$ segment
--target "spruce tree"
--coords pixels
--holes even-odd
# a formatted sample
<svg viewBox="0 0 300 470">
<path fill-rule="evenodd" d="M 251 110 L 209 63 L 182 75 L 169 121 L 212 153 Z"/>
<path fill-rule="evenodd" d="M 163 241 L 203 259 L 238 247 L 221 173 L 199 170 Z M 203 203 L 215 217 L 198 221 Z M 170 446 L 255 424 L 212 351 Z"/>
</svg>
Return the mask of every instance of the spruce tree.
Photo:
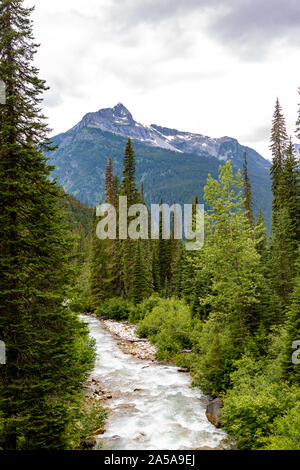
<svg viewBox="0 0 300 470">
<path fill-rule="evenodd" d="M 251 231 L 252 232 L 253 231 L 253 227 L 254 219 L 252 207 L 252 196 L 251 185 L 248 173 L 247 152 L 244 152 L 243 176 L 244 186 L 244 192 L 245 204 L 244 202 L 246 216 L 248 223 L 248 227 Z"/>
<path fill-rule="evenodd" d="M 258 214 L 255 225 L 254 230 L 254 238 L 256 249 L 260 255 L 261 257 L 262 262 L 266 262 L 267 244 L 267 236 L 265 220 L 263 214 L 262 210 L 260 207 Z"/>
<path fill-rule="evenodd" d="M 295 274 L 295 261 L 297 254 L 297 249 L 299 242 L 299 218 L 300 214 L 299 207 L 300 202 L 299 183 L 299 163 L 295 156 L 293 144 L 290 139 L 290 141 L 282 167 L 277 192 L 277 200 L 279 204 L 277 208 L 276 217 L 273 217 L 273 233 L 271 246 L 272 276 L 275 291 L 280 299 L 280 302 L 283 312 L 288 304 Z"/>
<path fill-rule="evenodd" d="M 46 143 L 48 128 L 40 108 L 43 93 L 46 89 L 45 82 L 38 77 L 38 71 L 32 62 L 37 48 L 33 40 L 30 16 L 33 9 L 24 7 L 21 0 L 1 0 L 0 5 L 0 78 L 6 83 L 6 104 L 0 106 L 0 279 L 0 339 L 6 343 L 7 358 L 6 365 L 0 367 L 0 413 L 3 423 L 0 439 L 0 446 L 6 450 L 27 449 L 61 449 L 71 447 L 70 430 L 75 424 L 80 389 L 87 372 L 83 364 L 78 364 L 77 338 L 86 330 L 63 304 L 67 294 L 66 283 L 71 280 L 71 273 L 67 267 L 68 253 L 72 251 L 60 213 L 60 189 L 49 178 L 51 169 L 41 151 L 52 148 Z"/>
<path fill-rule="evenodd" d="M 116 209 L 117 205 L 117 194 L 115 182 L 114 178 L 114 174 L 112 160 L 109 156 L 108 160 L 105 173 L 105 202 L 110 204 L 114 206 Z"/>
<path fill-rule="evenodd" d="M 141 245 L 141 241 L 137 241 L 136 245 L 136 249 L 134 262 L 132 282 L 132 297 L 136 304 L 140 303 L 145 298 L 148 296 L 149 291 L 146 266 L 144 259 L 142 255 Z"/>
<path fill-rule="evenodd" d="M 299 102 L 298 108 L 298 112 L 296 124 L 296 129 L 295 133 L 297 138 L 300 139 L 300 104 Z M 300 86 L 298 89 L 298 93 L 300 96 Z"/>
<path fill-rule="evenodd" d="M 133 148 L 131 143 L 131 139 L 129 138 L 126 145 L 123 161 L 123 176 L 121 189 L 121 193 L 123 196 L 127 196 L 127 201 L 128 207 L 131 205 L 136 203 L 140 201 L 140 197 L 136 185 L 135 168 L 136 170 L 135 156 Z"/>
<path fill-rule="evenodd" d="M 107 287 L 106 297 L 116 297 L 122 293 L 121 266 L 120 241 L 118 238 L 118 223 L 117 225 L 117 235 L 116 239 L 108 240 L 103 243 L 105 252 L 103 252 L 103 256 L 105 256 L 106 262 L 107 277 L 104 281 Z M 115 207 L 117 220 L 118 218 L 118 179 L 114 174 L 114 170 L 111 157 L 109 158 L 107 164 L 105 174 L 105 202 L 110 204 Z"/>
<path fill-rule="evenodd" d="M 168 282 L 168 272 L 169 268 L 168 261 L 168 240 L 164 239 L 163 236 L 163 223 L 164 223 L 162 211 L 160 211 L 159 218 L 159 233 L 158 250 L 158 254 L 160 270 L 160 278 L 161 288 L 164 290 Z M 161 198 L 160 202 L 160 206 L 162 206 L 163 202 Z"/>
<path fill-rule="evenodd" d="M 297 248 L 296 244 L 300 242 L 300 177 L 299 158 L 296 157 L 294 146 L 291 139 L 286 153 L 286 157 L 284 162 L 280 180 L 279 189 L 281 207 L 285 207 L 287 209 L 291 222 L 294 240 L 295 238 L 295 251 Z"/>
<path fill-rule="evenodd" d="M 281 318 L 282 318 L 286 307 L 287 307 L 292 288 L 294 275 L 295 275 L 294 265 L 295 259 L 295 244 L 293 226 L 287 207 L 283 206 L 277 214 L 271 242 L 271 275 L 274 288 L 280 301 L 281 309 Z"/>
<path fill-rule="evenodd" d="M 154 240 L 152 243 L 152 269 L 153 283 L 153 287 L 154 291 L 159 293 L 161 290 L 160 268 L 160 266 L 158 254 L 158 245 Z"/>
<path fill-rule="evenodd" d="M 136 168 L 134 151 L 130 139 L 128 139 L 125 150 L 123 160 L 123 175 L 120 194 L 127 197 L 127 202 L 128 208 L 132 205 L 141 202 L 141 198 L 136 186 L 135 168 Z M 121 273 L 123 286 L 125 295 L 130 298 L 132 294 L 133 271 L 134 265 L 134 258 L 132 255 L 135 249 L 135 241 L 128 239 L 121 241 L 122 271 Z M 128 218 L 128 225 L 130 222 L 130 218 Z"/>
<path fill-rule="evenodd" d="M 292 360 L 292 354 L 296 351 L 292 347 L 293 343 L 300 340 L 300 248 L 298 252 L 298 257 L 296 265 L 297 269 L 297 274 L 294 283 L 291 299 L 291 303 L 287 310 L 287 316 L 285 325 L 286 333 L 285 340 L 282 363 L 282 374 L 284 379 L 295 385 L 299 385 L 300 381 L 300 369 L 299 364 L 295 364 Z M 300 353 L 297 357 L 300 358 Z"/>
<path fill-rule="evenodd" d="M 280 206 L 280 197 L 279 193 L 280 179 L 286 152 L 288 147 L 288 138 L 286 130 L 286 126 L 284 117 L 282 113 L 282 109 L 279 102 L 278 98 L 277 98 L 274 112 L 272 129 L 271 134 L 271 143 L 270 147 L 272 152 L 273 157 L 272 164 L 270 171 L 272 183 L 273 201 L 273 220 L 275 223 L 277 212 Z"/>
<path fill-rule="evenodd" d="M 100 240 L 96 233 L 96 229 L 98 221 L 96 215 L 96 209 L 94 209 L 93 224 L 92 234 L 91 263 L 90 282 L 91 304 L 94 309 L 97 309 L 104 300 L 112 296 L 108 295 L 111 291 L 109 283 L 108 256 L 108 250 L 109 240 Z"/>
</svg>

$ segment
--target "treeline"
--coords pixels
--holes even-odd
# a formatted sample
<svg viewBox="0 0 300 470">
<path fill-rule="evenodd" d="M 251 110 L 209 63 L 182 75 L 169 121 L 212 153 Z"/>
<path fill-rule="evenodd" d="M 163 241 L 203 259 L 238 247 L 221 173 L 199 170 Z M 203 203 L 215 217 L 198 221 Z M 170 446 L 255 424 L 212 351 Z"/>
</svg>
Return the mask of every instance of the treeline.
<svg viewBox="0 0 300 470">
<path fill-rule="evenodd" d="M 236 441 L 239 448 L 256 449 L 300 449 L 299 427 L 300 367 L 292 358 L 294 341 L 300 340 L 300 242 L 299 159 L 291 138 L 287 135 L 284 117 L 277 99 L 274 115 L 271 138 L 271 148 L 273 156 L 271 171 L 273 202 L 272 233 L 268 238 L 262 210 L 255 221 L 252 209 L 251 185 L 249 181 L 246 154 L 243 173 L 234 174 L 229 160 L 220 170 L 217 181 L 209 175 L 204 192 L 205 207 L 205 242 L 202 250 L 190 251 L 185 249 L 186 242 L 175 240 L 172 234 L 169 240 L 162 240 L 162 223 L 160 219 L 158 240 L 99 240 L 96 235 L 97 218 L 95 214 L 90 259 L 91 271 L 89 301 L 89 308 L 95 310 L 98 315 L 138 322 L 140 335 L 149 337 L 158 347 L 158 359 L 173 359 L 176 363 L 189 368 L 194 376 L 194 383 L 208 394 L 224 397 L 223 426 Z M 114 175 L 110 158 L 106 170 L 106 201 L 117 207 L 118 196 L 126 195 L 130 204 L 138 202 L 144 203 L 142 187 L 139 191 L 135 181 L 135 156 L 129 139 L 125 152 L 123 178 L 119 184 Z M 295 136 L 300 139 L 300 109 Z"/>
<path fill-rule="evenodd" d="M 30 16 L 33 9 L 24 7 L 21 0 L 0 0 L 0 79 L 5 83 L 6 101 L 0 105 L 0 339 L 5 345 L 6 353 L 5 364 L 0 363 L 0 449 L 10 450 L 69 449 L 80 448 L 84 440 L 93 429 L 98 430 L 104 418 L 103 410 L 95 411 L 92 405 L 84 401 L 83 386 L 93 366 L 95 357 L 94 346 L 88 335 L 88 329 L 68 307 L 66 301 L 70 294 L 69 286 L 74 282 L 74 244 L 63 213 L 64 197 L 60 188 L 49 177 L 53 168 L 48 165 L 44 152 L 53 148 L 46 138 L 49 131 L 40 107 L 43 93 L 47 88 L 44 81 L 39 78 L 33 59 L 37 49 L 33 39 Z M 69 208 L 77 204 L 73 198 L 69 198 Z"/>
<path fill-rule="evenodd" d="M 149 219 L 148 233 L 144 234 L 138 241 L 130 239 L 120 240 L 118 236 L 118 225 L 116 239 L 100 240 L 96 233 L 96 228 L 99 221 L 95 208 L 90 257 L 91 270 L 90 297 L 91 302 L 90 308 L 95 309 L 101 305 L 105 300 L 120 296 L 138 303 L 155 292 L 161 295 L 168 296 L 180 292 L 181 277 L 179 275 L 184 255 L 183 242 L 174 238 L 174 212 L 172 218 L 170 239 L 163 239 L 162 235 L 164 222 L 161 212 L 157 227 L 157 240 L 151 239 L 151 224 Z M 126 196 L 128 208 L 134 204 L 142 204 L 146 206 L 144 198 L 143 187 L 137 188 L 135 173 L 135 155 L 130 139 L 128 139 L 124 155 L 123 177 L 121 183 L 114 174 L 111 157 L 108 161 L 105 174 L 105 198 L 103 202 L 108 203 L 115 207 L 118 223 L 119 215 L 119 208 L 118 204 L 119 196 Z M 128 217 L 129 224 L 135 217 Z M 198 201 L 196 196 L 194 204 L 194 209 Z"/>
</svg>

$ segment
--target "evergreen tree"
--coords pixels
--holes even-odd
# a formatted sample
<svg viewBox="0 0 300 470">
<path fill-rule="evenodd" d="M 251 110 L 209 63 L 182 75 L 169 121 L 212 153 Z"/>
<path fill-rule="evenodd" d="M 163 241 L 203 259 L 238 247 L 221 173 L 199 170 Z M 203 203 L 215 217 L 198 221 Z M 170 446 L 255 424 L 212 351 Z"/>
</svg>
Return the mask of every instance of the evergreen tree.
<svg viewBox="0 0 300 470">
<path fill-rule="evenodd" d="M 110 204 L 114 206 L 116 209 L 117 205 L 117 192 L 114 177 L 112 159 L 108 157 L 108 160 L 105 173 L 105 202 Z"/>
<path fill-rule="evenodd" d="M 160 269 L 159 259 L 158 254 L 158 246 L 156 243 L 152 243 L 152 265 L 153 285 L 154 291 L 159 293 L 161 290 Z"/>
<path fill-rule="evenodd" d="M 276 221 L 273 232 L 273 236 L 271 242 L 271 275 L 273 285 L 281 306 L 281 318 L 288 304 L 292 288 L 294 275 L 295 275 L 294 265 L 295 259 L 295 242 L 292 222 L 287 207 L 283 206 L 277 214 Z"/>
<path fill-rule="evenodd" d="M 293 143 L 290 138 L 290 142 L 286 153 L 286 157 L 284 162 L 279 186 L 279 190 L 281 207 L 285 207 L 287 209 L 291 222 L 293 239 L 295 239 L 295 251 L 297 247 L 297 242 L 300 242 L 300 179 L 299 158 L 296 157 Z"/>
<path fill-rule="evenodd" d="M 267 244 L 267 236 L 265 220 L 262 212 L 261 207 L 259 210 L 254 229 L 254 238 L 256 249 L 260 255 L 261 257 L 262 262 L 264 263 L 266 262 Z"/>
<path fill-rule="evenodd" d="M 300 139 L 300 104 L 299 102 L 298 109 L 298 114 L 296 124 L 296 131 L 295 133 L 297 138 Z M 300 86 L 298 89 L 298 93 L 300 96 Z"/>
<path fill-rule="evenodd" d="M 121 194 L 127 197 L 128 208 L 131 205 L 136 203 L 140 201 L 140 197 L 136 187 L 135 174 L 136 165 L 135 160 L 135 156 L 133 148 L 131 143 L 131 139 L 129 138 L 126 145 L 123 161 L 123 177 L 122 181 Z"/>
<path fill-rule="evenodd" d="M 162 211 L 160 211 L 159 222 L 159 233 L 158 250 L 158 254 L 160 269 L 160 277 L 161 287 L 164 291 L 164 294 L 167 295 L 169 291 L 170 280 L 171 274 L 171 243 L 170 239 L 163 239 L 164 225 L 165 222 Z M 160 202 L 160 206 L 162 206 L 163 202 L 161 198 Z"/>
<path fill-rule="evenodd" d="M 244 152 L 243 176 L 244 185 L 245 211 L 249 229 L 253 232 L 253 227 L 254 219 L 252 207 L 252 196 L 251 185 L 248 174 L 247 154 L 248 153 Z"/>
<path fill-rule="evenodd" d="M 144 298 L 148 296 L 149 292 L 149 289 L 147 276 L 147 272 L 141 248 L 141 243 L 139 240 L 136 244 L 136 250 L 134 264 L 133 272 L 132 293 L 132 297 L 136 304 L 140 303 Z"/>
<path fill-rule="evenodd" d="M 121 265 L 120 242 L 118 238 L 118 223 L 117 225 L 117 233 L 116 239 L 104 241 L 102 244 L 105 251 L 102 254 L 106 261 L 106 272 L 108 277 L 104 281 L 104 285 L 106 285 L 106 298 L 115 297 L 121 294 L 122 290 L 121 269 Z M 118 179 L 114 174 L 112 159 L 109 157 L 107 164 L 105 174 L 105 202 L 114 206 L 116 210 L 116 215 L 118 220 Z"/>
<path fill-rule="evenodd" d="M 291 303 L 287 311 L 287 318 L 285 326 L 286 331 L 285 342 L 285 346 L 282 364 L 282 374 L 284 379 L 295 385 L 300 385 L 300 369 L 299 364 L 295 364 L 292 360 L 292 353 L 296 351 L 292 347 L 293 343 L 300 340 L 300 248 L 298 252 L 297 269 L 297 275 L 294 281 L 294 286 L 291 298 Z M 297 357 L 300 358 L 300 353 Z"/>
<path fill-rule="evenodd" d="M 179 241 L 178 248 L 175 254 L 175 257 L 173 262 L 172 281 L 172 290 L 173 294 L 179 298 L 181 297 L 182 293 L 183 266 L 185 257 L 185 249 L 182 241 Z"/>
<path fill-rule="evenodd" d="M 6 83 L 6 105 L 0 105 L 0 227 L 1 231 L 0 248 L 0 337 L 6 344 L 7 364 L 0 367 L 0 413 L 2 420 L 0 446 L 6 450 L 27 449 L 64 449 L 72 447 L 70 432 L 75 423 L 81 388 L 87 372 L 84 363 L 79 363 L 78 348 L 78 338 L 86 330 L 63 304 L 67 294 L 66 283 L 72 279 L 71 273 L 67 266 L 68 254 L 72 250 L 60 212 L 61 191 L 49 177 L 51 169 L 41 151 L 52 148 L 46 141 L 48 129 L 40 108 L 43 93 L 46 89 L 45 82 L 38 77 L 38 70 L 31 64 L 37 48 L 33 41 L 31 15 L 33 9 L 24 7 L 21 0 L 1 0 L 0 5 L 0 78 Z"/>
<path fill-rule="evenodd" d="M 98 221 L 96 215 L 96 209 L 94 209 L 92 236 L 91 261 L 90 284 L 91 300 L 91 304 L 94 309 L 98 308 L 103 300 L 109 297 L 109 293 L 107 281 L 109 278 L 107 253 L 109 240 L 101 240 L 97 237 L 96 230 L 97 225 Z"/>
<path fill-rule="evenodd" d="M 296 159 L 292 142 L 290 141 L 282 167 L 279 182 L 277 189 L 277 200 L 278 204 L 276 215 L 273 219 L 273 233 L 271 247 L 271 265 L 273 284 L 277 295 L 280 299 L 280 304 L 283 312 L 288 304 L 293 284 L 293 279 L 295 275 L 295 262 L 299 240 L 299 219 L 300 213 L 299 206 L 300 202 L 299 197 L 299 163 Z"/>
<path fill-rule="evenodd" d="M 277 98 L 274 112 L 272 129 L 271 134 L 271 149 L 273 157 L 272 165 L 270 171 L 272 183 L 273 201 L 273 220 L 275 223 L 277 212 L 280 206 L 280 198 L 279 193 L 280 179 L 286 152 L 288 147 L 288 138 L 286 130 L 286 126 L 285 121 L 280 104 L 278 98 Z"/>
<path fill-rule="evenodd" d="M 142 183 L 141 186 L 141 202 L 144 203 L 145 203 L 144 187 L 144 183 Z"/>
<path fill-rule="evenodd" d="M 135 164 L 135 154 L 130 139 L 128 139 L 125 150 L 123 161 L 123 177 L 121 187 L 121 195 L 126 196 L 128 208 L 132 205 L 141 202 L 141 199 L 136 187 Z M 134 266 L 134 258 L 132 255 L 135 249 L 135 241 L 128 239 L 121 241 L 122 271 L 122 280 L 124 287 L 124 294 L 130 298 L 132 293 L 133 272 Z M 128 225 L 130 222 L 130 218 L 128 218 Z"/>
</svg>

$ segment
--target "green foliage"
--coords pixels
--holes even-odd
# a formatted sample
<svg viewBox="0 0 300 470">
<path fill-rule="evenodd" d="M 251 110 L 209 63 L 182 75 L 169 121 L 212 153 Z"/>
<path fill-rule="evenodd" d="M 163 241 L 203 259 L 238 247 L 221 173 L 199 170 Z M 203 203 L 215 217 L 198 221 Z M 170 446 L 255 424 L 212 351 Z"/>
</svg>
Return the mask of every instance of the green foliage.
<svg viewBox="0 0 300 470">
<path fill-rule="evenodd" d="M 123 175 L 121 187 L 121 194 L 127 197 L 127 202 L 129 206 L 136 203 L 140 201 L 140 197 L 136 185 L 136 178 L 135 174 L 136 170 L 135 156 L 133 148 L 131 143 L 131 139 L 128 139 L 125 150 L 123 161 Z"/>
<path fill-rule="evenodd" d="M 280 208 L 280 184 L 281 174 L 283 166 L 285 156 L 288 146 L 288 138 L 287 134 L 286 129 L 285 119 L 282 113 L 282 109 L 279 102 L 278 98 L 277 98 L 274 112 L 272 129 L 271 134 L 271 149 L 273 157 L 272 165 L 270 171 L 272 183 L 273 203 L 272 201 L 273 213 L 273 223 L 275 222 L 278 209 Z"/>
<path fill-rule="evenodd" d="M 160 303 L 161 299 L 158 295 L 159 294 L 153 294 L 152 296 L 144 300 L 143 302 L 136 306 L 136 309 L 132 311 L 130 315 L 129 320 L 131 323 L 135 323 L 145 318 L 145 316 L 151 312 L 152 312 L 153 308 L 157 306 Z"/>
<path fill-rule="evenodd" d="M 287 310 L 285 326 L 285 341 L 283 349 L 282 364 L 282 375 L 286 380 L 295 385 L 300 384 L 300 365 L 292 363 L 292 354 L 295 350 L 291 348 L 293 343 L 300 340 L 300 249 L 299 247 L 298 259 L 296 264 L 297 270 L 297 276 L 294 282 L 294 288 L 291 297 L 291 302 Z"/>
<path fill-rule="evenodd" d="M 206 393 L 213 395 L 217 395 L 225 391 L 230 386 L 230 375 L 234 369 L 235 360 L 238 358 L 241 345 L 236 333 L 239 327 L 230 321 L 220 323 L 215 321 L 214 317 L 210 317 L 203 325 L 201 333 L 198 339 L 198 343 L 197 347 L 198 353 L 197 363 L 194 368 L 194 373 L 193 384 L 198 386 Z"/>
<path fill-rule="evenodd" d="M 84 235 L 87 236 L 90 232 L 92 227 L 93 213 L 93 209 L 88 206 L 87 204 L 83 203 L 77 199 L 73 196 L 65 193 L 63 201 L 63 209 L 65 213 L 66 218 L 72 230 L 76 230 L 80 224 L 84 230 Z"/>
<path fill-rule="evenodd" d="M 134 308 L 134 305 L 130 301 L 123 298 L 117 297 L 119 298 L 112 298 L 105 301 L 97 308 L 96 313 L 97 316 L 103 318 L 107 318 L 120 321 L 127 320 L 130 314 Z"/>
<path fill-rule="evenodd" d="M 147 270 L 146 266 L 142 252 L 141 242 L 139 240 L 136 244 L 136 251 L 133 270 L 132 289 L 132 298 L 136 304 L 140 303 L 149 293 L 149 284 L 147 278 Z"/>
<path fill-rule="evenodd" d="M 191 347 L 189 336 L 189 326 L 191 319 L 191 315 L 190 310 L 183 301 L 175 300 L 160 299 L 158 303 L 150 312 L 146 312 L 144 317 L 139 324 L 137 332 L 140 337 L 146 337 L 158 347 L 157 358 L 161 360 L 171 359 L 175 354 L 180 353 L 183 349 Z M 147 309 L 151 306 L 148 302 Z"/>
<path fill-rule="evenodd" d="M 75 432 L 75 448 L 81 450 L 88 450 L 94 447 L 95 443 L 95 436 L 101 434 L 104 430 L 104 424 L 107 417 L 107 411 L 102 407 L 101 403 L 95 401 L 91 399 L 85 398 L 82 402 L 80 408 L 78 419 L 74 432 Z"/>
<path fill-rule="evenodd" d="M 257 361 L 257 358 L 252 358 L 246 356 L 236 363 L 237 370 L 233 373 L 231 377 L 233 385 L 232 389 L 227 392 L 222 417 L 223 428 L 231 435 L 235 437 L 238 448 L 243 449 L 262 449 L 267 447 L 266 442 L 270 441 L 273 445 L 279 439 L 283 444 L 280 426 L 290 426 L 289 440 L 291 438 L 293 423 L 287 423 L 288 416 L 293 415 L 295 419 L 294 405 L 300 397 L 299 389 L 293 389 L 283 382 L 273 381 L 264 366 L 263 362 Z M 274 432 L 279 432 L 279 435 L 271 437 Z"/>
<path fill-rule="evenodd" d="M 271 435 L 267 438 L 265 440 L 266 443 L 264 448 L 267 450 L 300 450 L 300 404 L 298 403 L 292 407 L 282 416 L 276 417 L 272 425 L 271 430 Z M 298 392 L 295 388 L 294 401 Z"/>
<path fill-rule="evenodd" d="M 49 131 L 40 107 L 43 93 L 47 88 L 45 82 L 38 77 L 38 69 L 32 64 L 37 48 L 34 42 L 30 17 L 33 9 L 24 7 L 22 1 L 3 0 L 0 4 L 0 76 L 6 85 L 6 103 L 0 106 L 0 271 L 0 323 L 1 339 L 6 343 L 7 363 L 0 368 L 0 412 L 3 421 L 0 446 L 6 450 L 67 449 L 72 447 L 72 431 L 77 418 L 76 413 L 81 397 L 81 390 L 92 365 L 91 356 L 81 357 L 82 339 L 87 337 L 87 329 L 65 305 L 69 285 L 73 282 L 72 244 L 61 209 L 62 203 L 61 189 L 50 178 L 51 170 L 43 153 L 53 148 L 46 139 Z"/>
<path fill-rule="evenodd" d="M 248 223 L 249 229 L 253 231 L 253 223 L 254 219 L 252 207 L 252 195 L 251 184 L 249 179 L 248 170 L 247 154 L 245 151 L 244 156 L 243 175 L 244 189 L 245 209 L 245 213 Z"/>
</svg>

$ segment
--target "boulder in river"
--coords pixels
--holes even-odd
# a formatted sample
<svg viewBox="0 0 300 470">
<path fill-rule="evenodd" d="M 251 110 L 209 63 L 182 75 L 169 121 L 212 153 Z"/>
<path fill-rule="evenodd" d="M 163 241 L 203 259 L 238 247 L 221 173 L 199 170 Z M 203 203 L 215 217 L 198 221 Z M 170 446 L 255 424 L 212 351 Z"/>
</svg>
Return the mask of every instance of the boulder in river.
<svg viewBox="0 0 300 470">
<path fill-rule="evenodd" d="M 222 412 L 222 407 L 223 409 L 224 404 L 223 400 L 220 398 L 216 398 L 214 399 L 208 403 L 206 410 L 206 416 L 209 421 L 218 428 L 220 427 L 220 420 Z"/>
</svg>

